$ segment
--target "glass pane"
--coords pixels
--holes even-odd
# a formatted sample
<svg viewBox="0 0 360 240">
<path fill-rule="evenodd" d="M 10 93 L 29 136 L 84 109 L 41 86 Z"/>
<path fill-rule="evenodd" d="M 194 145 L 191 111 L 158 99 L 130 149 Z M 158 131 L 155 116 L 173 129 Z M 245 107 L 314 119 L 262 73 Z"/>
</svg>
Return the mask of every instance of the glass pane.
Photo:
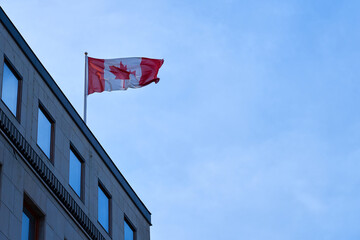
<svg viewBox="0 0 360 240">
<path fill-rule="evenodd" d="M 21 240 L 34 240 L 35 236 L 35 219 L 25 208 L 22 217 L 22 225 Z"/>
<path fill-rule="evenodd" d="M 134 233 L 133 231 L 126 221 L 124 221 L 124 240 L 134 240 Z"/>
<path fill-rule="evenodd" d="M 8 64 L 4 63 L 3 81 L 2 90 L 2 99 L 6 105 L 11 111 L 16 117 L 17 106 L 18 92 L 18 80 L 7 65 Z"/>
<path fill-rule="evenodd" d="M 70 185 L 80 198 L 81 190 L 81 163 L 74 153 L 70 150 L 70 160 L 69 177 L 69 181 Z"/>
<path fill-rule="evenodd" d="M 23 212 L 22 221 L 22 225 L 21 240 L 29 240 L 30 221 L 29 217 Z"/>
<path fill-rule="evenodd" d="M 106 231 L 109 231 L 109 200 L 108 198 L 100 187 L 98 187 L 98 220 L 102 226 L 103 226 Z"/>
<path fill-rule="evenodd" d="M 51 124 L 50 122 L 42 111 L 39 108 L 38 115 L 38 130 L 37 143 L 42 150 L 49 159 L 50 159 L 51 139 Z"/>
</svg>

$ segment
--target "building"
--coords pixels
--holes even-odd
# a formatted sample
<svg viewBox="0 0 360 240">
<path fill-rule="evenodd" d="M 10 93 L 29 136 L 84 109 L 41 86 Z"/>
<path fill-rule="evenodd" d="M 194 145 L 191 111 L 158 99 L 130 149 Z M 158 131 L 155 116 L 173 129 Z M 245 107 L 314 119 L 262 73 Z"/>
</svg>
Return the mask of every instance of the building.
<svg viewBox="0 0 360 240">
<path fill-rule="evenodd" d="M 150 240 L 151 213 L 147 209 L 70 103 L 7 16 L 0 7 L 0 166 L 0 240 L 8 239 L 14 240 L 23 239 L 74 240 L 83 239 Z"/>
</svg>

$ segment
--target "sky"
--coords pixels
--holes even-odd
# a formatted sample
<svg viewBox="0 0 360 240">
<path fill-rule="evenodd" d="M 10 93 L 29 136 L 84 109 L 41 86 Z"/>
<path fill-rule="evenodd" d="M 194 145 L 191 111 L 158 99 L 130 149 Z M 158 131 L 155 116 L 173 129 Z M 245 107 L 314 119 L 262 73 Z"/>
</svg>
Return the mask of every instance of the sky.
<svg viewBox="0 0 360 240">
<path fill-rule="evenodd" d="M 48 71 L 78 112 L 83 114 L 84 52 L 95 58 L 143 57 L 162 58 L 166 60 L 159 73 L 160 82 L 140 89 L 89 95 L 88 100 L 88 126 L 152 214 L 151 240 L 216 240 L 223 239 L 246 240 L 360 239 L 360 66 L 360 1 L 260 0 L 191 0 L 175 1 L 165 0 L 141 1 L 106 0 L 102 1 L 86 0 L 1 0 L 0 4 Z"/>
</svg>

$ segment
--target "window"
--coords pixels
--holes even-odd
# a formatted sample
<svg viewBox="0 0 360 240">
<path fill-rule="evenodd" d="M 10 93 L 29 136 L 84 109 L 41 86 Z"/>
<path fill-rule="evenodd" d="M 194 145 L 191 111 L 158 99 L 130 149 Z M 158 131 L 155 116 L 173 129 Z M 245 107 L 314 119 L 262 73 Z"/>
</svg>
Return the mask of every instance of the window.
<svg viewBox="0 0 360 240">
<path fill-rule="evenodd" d="M 136 234 L 134 226 L 131 224 L 129 220 L 125 217 L 124 224 L 124 240 L 135 240 L 136 238 Z"/>
<path fill-rule="evenodd" d="M 23 211 L 22 218 L 21 239 L 22 240 L 37 240 L 43 237 L 43 233 L 39 231 L 42 229 L 41 223 L 43 223 L 41 221 L 43 217 L 44 216 L 27 195 L 24 195 Z"/>
<path fill-rule="evenodd" d="M 102 227 L 109 233 L 110 233 L 110 196 L 103 186 L 99 182 L 98 191 L 98 220 Z"/>
<path fill-rule="evenodd" d="M 69 183 L 71 187 L 80 198 L 82 199 L 83 196 L 82 191 L 83 187 L 82 189 L 83 169 L 82 171 L 83 166 L 83 162 L 77 153 L 73 147 L 70 148 L 70 149 L 69 178 Z"/>
<path fill-rule="evenodd" d="M 21 240 L 33 240 L 37 239 L 37 221 L 35 217 L 30 213 L 30 211 L 25 208 L 23 209 L 22 222 Z"/>
<path fill-rule="evenodd" d="M 21 77 L 17 72 L 12 66 L 9 61 L 5 59 L 3 67 L 3 71 L 2 92 L 2 97 L 1 95 L 2 100 L 9 109 L 17 118 L 18 120 L 20 117 L 20 100 L 21 92 L 20 94 L 21 84 Z"/>
<path fill-rule="evenodd" d="M 37 143 L 38 145 L 47 157 L 51 160 L 53 159 L 53 149 L 54 129 L 54 122 L 50 116 L 42 106 L 42 105 L 39 106 L 38 115 L 38 126 Z"/>
</svg>

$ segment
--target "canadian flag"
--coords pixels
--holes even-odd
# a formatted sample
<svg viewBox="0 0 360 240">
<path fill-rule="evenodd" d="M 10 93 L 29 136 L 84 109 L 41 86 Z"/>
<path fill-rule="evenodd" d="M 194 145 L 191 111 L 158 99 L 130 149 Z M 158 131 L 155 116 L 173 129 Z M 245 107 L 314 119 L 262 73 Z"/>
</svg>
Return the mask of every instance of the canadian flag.
<svg viewBox="0 0 360 240">
<path fill-rule="evenodd" d="M 164 61 L 163 59 L 153 59 L 140 57 L 109 59 L 99 59 L 87 57 L 87 64 L 88 72 L 87 70 L 88 87 L 87 96 L 95 92 L 111 91 L 116 90 L 125 90 L 129 88 L 139 88 L 147 85 L 153 82 L 158 83 L 159 79 L 157 76 L 158 72 Z"/>
</svg>

